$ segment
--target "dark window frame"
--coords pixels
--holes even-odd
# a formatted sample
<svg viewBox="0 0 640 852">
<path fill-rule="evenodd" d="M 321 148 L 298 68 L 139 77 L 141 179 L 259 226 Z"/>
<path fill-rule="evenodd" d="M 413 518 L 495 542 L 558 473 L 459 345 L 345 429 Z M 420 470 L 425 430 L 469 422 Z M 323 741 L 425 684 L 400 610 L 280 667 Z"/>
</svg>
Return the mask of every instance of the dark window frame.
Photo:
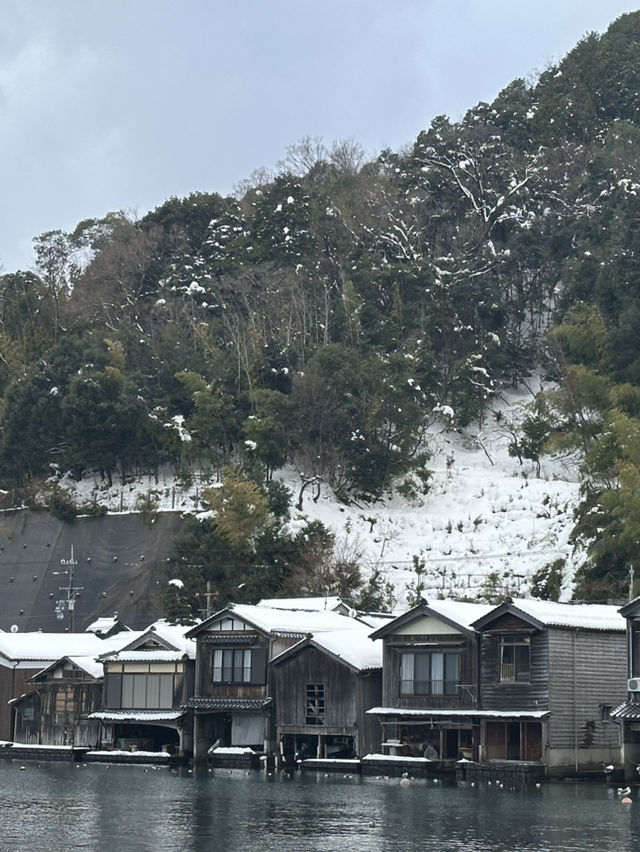
<svg viewBox="0 0 640 852">
<path fill-rule="evenodd" d="M 500 637 L 499 683 L 531 683 L 531 640 L 529 636 L 512 635 Z"/>
<path fill-rule="evenodd" d="M 247 684 L 252 682 L 252 668 L 253 654 L 252 649 L 242 647 L 238 648 L 229 647 L 229 648 L 215 648 L 212 657 L 212 679 L 213 683 L 236 684 Z"/>
<path fill-rule="evenodd" d="M 461 657 L 460 652 L 446 649 L 433 649 L 428 651 L 416 650 L 401 652 L 399 695 L 457 696 L 460 683 Z M 440 665 L 435 665 L 437 657 Z"/>
<path fill-rule="evenodd" d="M 305 725 L 322 726 L 325 724 L 325 715 L 326 709 L 324 684 L 314 683 L 306 685 L 305 720 Z"/>
</svg>

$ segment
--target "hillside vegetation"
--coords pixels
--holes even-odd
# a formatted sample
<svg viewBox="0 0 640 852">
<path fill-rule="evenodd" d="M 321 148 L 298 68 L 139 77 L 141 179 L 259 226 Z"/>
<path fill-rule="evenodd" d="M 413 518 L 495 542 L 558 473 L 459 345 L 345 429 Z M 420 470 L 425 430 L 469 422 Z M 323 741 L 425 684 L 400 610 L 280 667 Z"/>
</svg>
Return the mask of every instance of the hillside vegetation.
<svg viewBox="0 0 640 852">
<path fill-rule="evenodd" d="M 186 590 L 172 610 L 190 609 L 195 591 L 209 583 L 219 601 L 234 595 L 240 570 L 247 599 L 331 588 L 370 606 L 384 605 L 386 590 L 375 572 L 364 586 L 356 557 L 335 552 L 333 536 L 319 520 L 293 531 L 287 519 L 297 497 L 272 475 L 286 464 L 297 470 L 307 495 L 324 482 L 346 504 L 366 505 L 391 492 L 413 499 L 431 488 L 429 427 L 436 421 L 455 431 L 501 417 L 494 400 L 540 370 L 554 390 L 539 393 L 519 423 L 503 423 L 512 457 L 538 464 L 544 452 L 571 453 L 582 473 L 582 497 L 573 536 L 586 552 L 573 593 L 587 601 L 619 597 L 627 591 L 629 568 L 640 565 L 640 62 L 640 12 L 618 18 L 604 35 L 589 34 L 560 62 L 531 83 L 516 79 L 489 104 L 476 104 L 458 123 L 440 115 L 404 151 L 384 151 L 369 161 L 353 140 L 326 145 L 314 137 L 293 144 L 275 172 L 256 171 L 231 198 L 205 192 L 169 200 L 136 222 L 119 212 L 34 238 L 37 269 L 0 277 L 0 480 L 14 504 L 34 505 L 43 500 L 58 515 L 104 511 L 98 500 L 78 508 L 60 485 L 59 476 L 97 470 L 107 483 L 170 465 L 183 483 L 197 474 L 220 486 L 204 490 L 208 521 L 193 517 L 177 544 L 170 569 Z M 552 562 L 536 588 L 540 595 L 557 595 L 562 567 Z"/>
</svg>

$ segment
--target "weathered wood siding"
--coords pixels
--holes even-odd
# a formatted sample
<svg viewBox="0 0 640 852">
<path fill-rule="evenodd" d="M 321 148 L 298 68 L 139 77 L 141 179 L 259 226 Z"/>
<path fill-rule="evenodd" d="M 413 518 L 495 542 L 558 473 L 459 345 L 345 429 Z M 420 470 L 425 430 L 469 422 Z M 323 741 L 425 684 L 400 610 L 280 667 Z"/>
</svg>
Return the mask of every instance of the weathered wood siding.
<svg viewBox="0 0 640 852">
<path fill-rule="evenodd" d="M 380 738 L 376 720 L 366 716 L 366 710 L 380 702 L 381 692 L 381 673 L 377 671 L 358 673 L 326 654 L 313 647 L 307 647 L 273 666 L 271 670 L 272 687 L 275 707 L 275 724 L 302 733 L 354 736 L 358 755 L 366 754 Z M 306 690 L 308 684 L 322 684 L 324 688 L 325 713 L 324 725 L 308 725 L 305 718 L 306 704 Z"/>
<path fill-rule="evenodd" d="M 546 631 L 532 631 L 532 627 L 513 615 L 507 615 L 491 624 L 491 630 L 482 634 L 480 642 L 480 674 L 481 688 L 480 692 L 481 710 L 549 710 L 549 651 Z M 500 682 L 500 661 L 501 635 L 519 635 L 530 637 L 530 682 Z"/>
<path fill-rule="evenodd" d="M 380 705 L 382 693 L 382 670 L 371 670 L 360 674 L 358 679 L 360 695 L 357 707 L 358 713 L 358 733 L 357 746 L 358 754 L 361 758 L 370 753 L 377 753 L 381 752 L 382 730 L 378 718 L 367 715 L 367 711 L 373 707 Z"/>
<path fill-rule="evenodd" d="M 40 696 L 37 692 L 33 692 L 22 699 L 15 707 L 15 729 L 12 738 L 15 742 L 29 744 L 39 744 L 40 710 Z"/>
<path fill-rule="evenodd" d="M 0 740 L 10 741 L 14 738 L 13 725 L 13 712 L 12 707 L 8 702 L 13 698 L 17 698 L 24 694 L 35 691 L 36 687 L 30 680 L 42 667 L 31 669 L 19 669 L 0 664 Z"/>
<path fill-rule="evenodd" d="M 579 749 L 586 758 L 585 750 L 618 745 L 618 726 L 603 718 L 602 705 L 616 706 L 626 698 L 626 639 L 624 633 L 550 628 L 548 632 L 551 664 L 549 674 L 549 700 L 551 712 L 549 720 L 549 745 L 553 748 Z"/>
<path fill-rule="evenodd" d="M 428 639 L 430 644 L 428 648 L 424 646 L 425 634 L 393 634 L 384 638 L 383 653 L 383 691 L 382 702 L 383 706 L 418 709 L 427 706 L 431 709 L 468 709 L 476 706 L 476 692 L 477 684 L 476 641 L 459 634 L 446 633 L 442 634 L 429 634 Z M 454 651 L 460 653 L 459 686 L 456 695 L 400 695 L 401 667 L 401 652 L 427 650 L 450 652 Z"/>
<path fill-rule="evenodd" d="M 84 746 L 94 748 L 100 743 L 101 726 L 99 721 L 87 719 L 90 714 L 100 709 L 102 701 L 102 682 L 84 682 L 55 680 L 39 684 L 37 692 L 22 700 L 16 709 L 14 741 L 27 744 Z M 73 694 L 73 699 L 65 704 L 67 710 L 61 711 L 56 702 L 58 692 Z"/>
<path fill-rule="evenodd" d="M 221 632 L 205 634 L 197 637 L 197 657 L 195 679 L 195 696 L 203 698 L 258 698 L 268 695 L 267 682 L 267 661 L 270 649 L 268 640 L 260 634 L 241 631 L 235 637 L 232 633 L 226 634 Z M 250 649 L 254 655 L 252 666 L 252 682 L 239 684 L 217 683 L 213 682 L 213 651 L 218 648 L 237 648 Z"/>
<path fill-rule="evenodd" d="M 357 720 L 357 700 L 356 677 L 350 669 L 312 647 L 308 647 L 293 655 L 283 662 L 273 666 L 271 674 L 275 707 L 275 720 L 278 725 L 305 727 L 306 689 L 308 684 L 323 684 L 325 699 L 325 728 L 340 729 L 353 728 Z M 319 726 L 311 726 L 315 734 Z"/>
</svg>

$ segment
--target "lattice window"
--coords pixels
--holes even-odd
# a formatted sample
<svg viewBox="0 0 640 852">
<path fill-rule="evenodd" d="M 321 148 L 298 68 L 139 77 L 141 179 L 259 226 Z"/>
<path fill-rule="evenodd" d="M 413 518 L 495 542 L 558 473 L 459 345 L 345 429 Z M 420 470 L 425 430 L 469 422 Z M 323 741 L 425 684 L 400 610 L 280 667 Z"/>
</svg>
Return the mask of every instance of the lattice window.
<svg viewBox="0 0 640 852">
<path fill-rule="evenodd" d="M 305 722 L 308 725 L 324 725 L 325 721 L 325 692 L 323 684 L 307 684 L 306 691 L 306 699 Z"/>
</svg>

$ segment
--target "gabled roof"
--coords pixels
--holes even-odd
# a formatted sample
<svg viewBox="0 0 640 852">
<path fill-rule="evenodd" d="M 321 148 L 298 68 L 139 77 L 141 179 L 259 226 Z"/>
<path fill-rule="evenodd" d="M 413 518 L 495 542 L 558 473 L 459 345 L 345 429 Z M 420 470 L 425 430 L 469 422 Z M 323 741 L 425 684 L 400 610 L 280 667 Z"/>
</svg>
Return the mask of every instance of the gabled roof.
<svg viewBox="0 0 640 852">
<path fill-rule="evenodd" d="M 68 662 L 83 671 L 93 679 L 98 680 L 104 676 L 104 668 L 102 662 L 96 660 L 95 657 L 77 656 L 64 656 L 43 669 L 31 678 L 31 681 L 38 682 L 45 679 L 51 673 Z"/>
<path fill-rule="evenodd" d="M 388 622 L 374 632 L 370 634 L 372 638 L 377 639 L 391 634 L 420 617 L 431 617 L 442 622 L 468 636 L 473 636 L 472 622 L 481 617 L 494 608 L 490 605 L 449 600 L 436 600 L 429 602 L 423 599 L 421 603 L 394 619 Z"/>
<path fill-rule="evenodd" d="M 224 617 L 232 617 L 241 621 L 264 635 L 283 635 L 305 637 L 308 633 L 344 629 L 362 629 L 362 623 L 356 619 L 330 611 L 305 610 L 276 608 L 259 605 L 229 604 L 226 608 L 214 614 L 186 633 L 187 638 L 192 638 L 203 632 L 207 631 L 212 624 Z"/>
<path fill-rule="evenodd" d="M 626 618 L 634 616 L 640 614 L 640 597 L 636 597 L 622 606 L 619 610 L 622 616 Z"/>
<path fill-rule="evenodd" d="M 36 633 L 0 633 L 0 664 L 25 668 L 40 666 L 56 661 L 65 656 L 97 656 L 106 649 L 103 640 L 90 633 Z"/>
<path fill-rule="evenodd" d="M 478 630 L 487 629 L 492 622 L 506 614 L 514 615 L 538 629 L 549 627 L 559 627 L 621 632 L 626 631 L 626 622 L 616 605 L 562 603 L 535 599 L 516 599 L 506 601 L 494 608 L 486 615 L 476 620 L 473 625 Z"/>
<path fill-rule="evenodd" d="M 127 643 L 102 655 L 101 660 L 112 660 L 116 659 L 126 661 L 140 660 L 155 661 L 175 661 L 181 659 L 186 655 L 190 659 L 195 659 L 196 646 L 193 640 L 186 637 L 186 633 L 190 630 L 190 626 L 169 623 L 164 620 L 155 621 L 147 630 L 138 633 Z"/>
<path fill-rule="evenodd" d="M 382 668 L 382 641 L 369 638 L 368 628 L 361 631 L 347 630 L 336 630 L 310 635 L 276 657 L 271 662 L 272 666 L 298 653 L 305 647 L 313 647 L 328 655 L 356 671 L 372 670 Z"/>
<path fill-rule="evenodd" d="M 100 617 L 86 627 L 86 631 L 101 637 L 109 636 L 119 632 L 131 630 L 118 618 L 117 613 L 109 617 Z"/>
</svg>

